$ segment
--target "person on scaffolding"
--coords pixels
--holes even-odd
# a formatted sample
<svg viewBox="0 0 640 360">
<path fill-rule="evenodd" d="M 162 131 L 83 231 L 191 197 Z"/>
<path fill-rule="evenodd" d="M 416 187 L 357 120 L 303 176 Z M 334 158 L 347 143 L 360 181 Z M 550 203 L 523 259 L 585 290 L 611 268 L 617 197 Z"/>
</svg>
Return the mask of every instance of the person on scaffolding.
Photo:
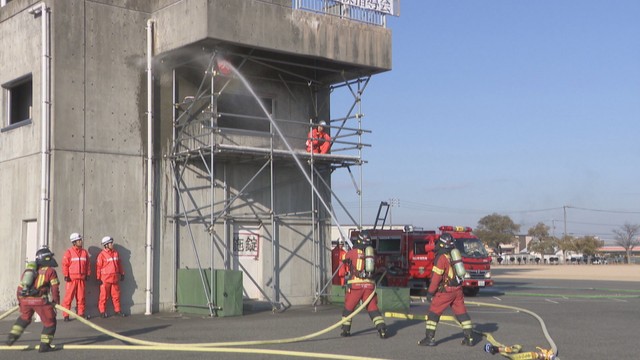
<svg viewBox="0 0 640 360">
<path fill-rule="evenodd" d="M 462 326 L 464 338 L 461 345 L 474 346 L 474 341 L 473 334 L 472 323 L 464 302 L 464 296 L 462 288 L 462 277 L 458 274 L 453 262 L 451 253 L 455 248 L 454 238 L 448 233 L 442 233 L 435 244 L 436 254 L 429 287 L 427 291 L 427 301 L 430 305 L 426 321 L 426 337 L 417 343 L 423 346 L 436 346 L 435 336 L 436 328 L 442 314 L 446 308 L 451 307 L 454 314 Z"/>
<path fill-rule="evenodd" d="M 307 141 L 306 142 L 306 151 L 311 152 L 315 154 L 328 154 L 331 146 L 331 136 L 323 130 L 327 125 L 325 121 L 320 121 L 315 128 L 314 128 L 309 132 Z"/>
<path fill-rule="evenodd" d="M 374 264 L 374 255 L 369 234 L 361 234 L 356 239 L 354 243 L 354 247 L 347 252 L 344 256 L 343 263 L 340 276 L 344 276 L 347 281 L 344 306 L 342 317 L 344 319 L 351 315 L 360 301 L 366 301 L 373 294 L 371 301 L 367 304 L 367 311 L 378 332 L 380 338 L 384 339 L 387 337 L 385 320 L 378 308 L 377 299 L 377 294 L 375 294 L 375 282 L 373 279 L 375 271 Z M 341 336 L 344 337 L 349 337 L 352 323 L 352 318 L 343 322 Z"/>
<path fill-rule="evenodd" d="M 51 344 L 55 334 L 57 325 L 55 306 L 60 302 L 59 281 L 57 274 L 54 268 L 58 266 L 53 254 L 48 247 L 43 247 L 36 252 L 36 259 L 35 264 L 27 267 L 22 276 L 20 284 L 17 289 L 17 295 L 20 311 L 20 315 L 15 322 L 8 336 L 6 343 L 9 347 L 18 340 L 32 320 L 34 313 L 38 314 L 41 320 L 43 327 L 40 338 L 39 352 L 46 352 L 56 350 Z"/>
</svg>

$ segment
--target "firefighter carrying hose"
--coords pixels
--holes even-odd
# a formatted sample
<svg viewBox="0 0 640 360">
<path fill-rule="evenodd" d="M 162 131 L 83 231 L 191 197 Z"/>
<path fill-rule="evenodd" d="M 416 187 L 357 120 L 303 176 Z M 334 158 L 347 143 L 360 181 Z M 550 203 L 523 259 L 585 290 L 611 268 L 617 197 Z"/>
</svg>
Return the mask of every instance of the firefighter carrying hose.
<svg viewBox="0 0 640 360">
<path fill-rule="evenodd" d="M 354 310 L 360 301 L 365 301 L 375 290 L 375 282 L 373 278 L 375 272 L 374 261 L 374 251 L 371 245 L 370 237 L 366 234 L 360 234 L 354 243 L 354 247 L 347 252 L 344 256 L 342 268 L 340 270 L 340 276 L 344 276 L 347 281 L 344 308 L 342 315 L 343 319 L 349 316 Z M 367 306 L 367 311 L 377 330 L 381 339 L 387 338 L 385 321 L 378 308 L 377 301 L 377 296 L 375 294 Z M 350 332 L 352 319 L 348 319 L 342 326 L 341 336 L 346 337 L 350 336 Z"/>
<path fill-rule="evenodd" d="M 57 324 L 54 306 L 60 302 L 59 285 L 59 281 L 54 267 L 58 266 L 53 254 L 47 247 L 43 247 L 36 252 L 36 259 L 35 264 L 30 264 L 23 273 L 21 282 L 17 289 L 17 296 L 19 303 L 20 315 L 14 324 L 8 336 L 6 343 L 9 347 L 20 338 L 27 326 L 31 323 L 34 312 L 38 314 L 42 322 L 43 326 L 39 348 L 39 352 L 48 352 L 56 349 L 51 344 L 55 334 Z M 49 298 L 50 293 L 51 301 Z"/>
<path fill-rule="evenodd" d="M 459 252 L 455 247 L 454 240 L 451 234 L 447 233 L 442 233 L 436 243 L 436 256 L 433 267 L 431 281 L 428 289 L 427 300 L 430 304 L 426 322 L 426 337 L 418 342 L 419 345 L 428 346 L 436 346 L 435 337 L 436 328 L 438 324 L 440 317 L 446 308 L 450 306 L 456 317 L 462 326 L 464 337 L 462 345 L 474 346 L 472 323 L 466 309 L 462 287 L 462 279 L 464 276 L 464 268 Z"/>
</svg>

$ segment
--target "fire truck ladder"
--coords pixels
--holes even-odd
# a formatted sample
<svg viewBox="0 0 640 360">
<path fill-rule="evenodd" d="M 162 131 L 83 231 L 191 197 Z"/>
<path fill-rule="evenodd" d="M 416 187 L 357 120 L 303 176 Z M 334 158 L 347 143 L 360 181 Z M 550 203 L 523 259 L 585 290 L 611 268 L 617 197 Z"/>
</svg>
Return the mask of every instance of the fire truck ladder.
<svg viewBox="0 0 640 360">
<path fill-rule="evenodd" d="M 381 229 L 383 229 L 386 222 L 386 221 L 390 206 L 388 202 L 382 201 L 379 206 L 378 212 L 376 218 L 376 220 L 373 229 L 376 230 L 380 221 L 382 222 L 380 228 Z M 384 217 L 381 217 L 381 214 L 384 210 Z"/>
</svg>

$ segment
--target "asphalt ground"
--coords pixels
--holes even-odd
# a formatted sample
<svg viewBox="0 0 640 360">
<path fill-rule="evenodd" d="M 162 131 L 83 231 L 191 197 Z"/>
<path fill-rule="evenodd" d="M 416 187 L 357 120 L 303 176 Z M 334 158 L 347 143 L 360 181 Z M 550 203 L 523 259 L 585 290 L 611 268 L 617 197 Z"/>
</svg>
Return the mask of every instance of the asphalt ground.
<svg viewBox="0 0 640 360">
<path fill-rule="evenodd" d="M 497 285 L 489 289 L 483 289 L 477 297 L 467 298 L 469 312 L 476 330 L 491 333 L 499 342 L 510 345 L 521 344 L 524 351 L 534 351 L 536 346 L 550 348 L 540 324 L 533 316 L 516 310 L 472 305 L 476 302 L 521 308 L 535 313 L 542 318 L 549 334 L 559 350 L 559 359 L 638 359 L 637 330 L 640 320 L 640 281 L 584 280 L 537 278 L 528 278 L 525 273 L 515 277 L 494 275 Z M 416 342 L 424 336 L 424 321 L 387 318 L 390 338 L 379 339 L 367 314 L 361 313 L 355 316 L 351 338 L 341 338 L 337 329 L 308 340 L 293 343 L 247 346 L 238 347 L 248 351 L 240 353 L 160 350 L 64 349 L 40 355 L 33 349 L 20 351 L 0 349 L 0 359 L 31 359 L 38 356 L 49 359 L 139 359 L 250 359 L 327 358 L 322 353 L 391 359 L 501 359 L 501 355 L 491 355 L 483 351 L 484 339 L 473 347 L 460 346 L 461 330 L 448 322 L 440 322 L 436 337 L 437 347 L 420 347 Z M 342 308 L 336 305 L 299 306 L 275 313 L 262 306 L 242 316 L 213 318 L 173 313 L 160 313 L 149 316 L 135 315 L 124 318 L 90 319 L 93 323 L 123 335 L 144 340 L 167 343 L 201 343 L 292 338 L 314 333 L 335 324 L 340 319 Z M 122 341 L 109 337 L 75 320 L 70 322 L 59 322 L 54 343 L 58 345 L 126 345 Z M 39 342 L 41 323 L 33 323 L 14 346 L 34 345 Z M 413 299 L 411 309 L 412 314 L 425 315 L 428 306 L 418 298 Z M 13 314 L 0 322 L 0 335 L 4 340 L 16 316 Z M 293 358 L 283 353 L 267 354 L 259 353 L 264 350 L 304 352 Z"/>
</svg>

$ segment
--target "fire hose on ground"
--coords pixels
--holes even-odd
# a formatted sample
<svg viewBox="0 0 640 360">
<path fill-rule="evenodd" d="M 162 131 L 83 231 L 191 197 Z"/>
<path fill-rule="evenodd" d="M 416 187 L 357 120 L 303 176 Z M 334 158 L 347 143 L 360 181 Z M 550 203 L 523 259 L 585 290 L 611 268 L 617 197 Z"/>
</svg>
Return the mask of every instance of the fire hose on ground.
<svg viewBox="0 0 640 360">
<path fill-rule="evenodd" d="M 74 312 L 59 305 L 55 306 L 57 310 L 67 313 L 73 318 L 94 329 L 104 334 L 133 345 L 58 345 L 59 349 L 76 350 L 102 349 L 121 350 L 164 351 L 199 352 L 217 352 L 259 354 L 291 356 L 307 358 L 316 358 L 358 360 L 370 359 L 377 360 L 374 358 L 336 354 L 264 349 L 236 348 L 236 346 L 243 346 L 290 343 L 304 341 L 326 333 L 337 328 L 363 310 L 373 298 L 375 290 L 353 313 L 334 324 L 322 330 L 304 336 L 282 339 L 229 342 L 199 343 L 164 343 L 142 340 L 121 335 L 99 326 L 79 316 Z M 0 350 L 27 350 L 31 346 L 6 346 L 2 345 Z M 20 307 L 16 306 L 0 316 L 1 320 L 15 311 Z"/>
<path fill-rule="evenodd" d="M 79 316 L 72 311 L 57 304 L 56 309 L 66 313 L 88 326 L 104 334 L 133 345 L 61 345 L 60 348 L 72 350 L 101 349 L 124 350 L 204 352 L 219 352 L 276 355 L 315 358 L 340 359 L 375 359 L 368 357 L 363 357 L 335 354 L 263 349 L 238 348 L 235 346 L 243 346 L 294 343 L 307 340 L 321 335 L 335 329 L 361 312 L 373 298 L 375 291 L 352 313 L 334 324 L 322 330 L 303 336 L 283 339 L 203 343 L 163 343 L 136 339 L 131 337 L 124 336 L 99 326 Z M 557 347 L 549 334 L 543 319 L 535 313 L 525 309 L 511 306 L 476 302 L 466 302 L 466 304 L 471 305 L 509 309 L 528 314 L 537 319 L 551 348 L 547 349 L 537 347 L 538 351 L 522 352 L 522 345 L 507 346 L 495 340 L 491 333 L 479 332 L 490 342 L 485 345 L 485 351 L 494 354 L 498 353 L 512 360 L 559 360 Z M 390 312 L 386 312 L 384 317 L 390 317 L 416 320 L 420 319 L 425 320 L 426 316 Z M 30 346 L 0 346 L 0 350 L 27 350 Z M 440 320 L 451 322 L 461 326 L 453 316 L 442 316 Z M 20 307 L 16 306 L 0 316 L 0 320 L 15 312 Z M 380 278 L 378 282 L 385 276 L 386 272 Z"/>
<path fill-rule="evenodd" d="M 474 332 L 478 333 L 487 339 L 488 343 L 484 347 L 485 351 L 492 354 L 499 354 L 512 360 L 559 360 L 557 346 L 550 336 L 545 323 L 543 319 L 534 312 L 522 308 L 511 306 L 477 302 L 465 301 L 465 305 L 472 305 L 499 308 L 513 310 L 527 314 L 535 318 L 539 323 L 543 333 L 550 346 L 550 350 L 540 347 L 535 351 L 522 352 L 523 347 L 517 344 L 508 346 L 501 343 L 496 340 L 491 333 L 480 332 L 474 329 Z M 413 320 L 426 320 L 426 315 L 417 315 L 389 312 L 385 312 L 385 317 L 389 317 Z M 461 326 L 454 316 L 441 316 L 440 321 L 450 322 L 460 327 Z"/>
<path fill-rule="evenodd" d="M 331 326 L 324 329 L 304 336 L 282 339 L 227 342 L 199 343 L 165 343 L 142 340 L 118 334 L 95 324 L 79 316 L 72 311 L 56 304 L 56 309 L 67 313 L 72 317 L 97 331 L 114 338 L 133 345 L 59 345 L 61 349 L 74 350 L 100 349 L 123 350 L 166 351 L 247 353 L 290 356 L 314 358 L 343 359 L 366 359 L 363 357 L 335 354 L 263 349 L 238 348 L 235 346 L 243 346 L 290 343 L 304 341 L 326 333 L 337 328 L 363 310 L 373 298 L 374 292 L 350 315 Z M 536 360 L 540 359 L 557 360 L 558 349 L 549 334 L 543 319 L 533 312 L 525 309 L 511 306 L 476 302 L 465 302 L 471 305 L 509 309 L 528 314 L 537 319 L 551 348 L 548 350 L 541 348 L 534 352 L 521 352 L 523 346 L 519 345 L 507 346 L 497 341 L 491 333 L 481 333 L 489 342 L 485 347 L 485 352 L 498 353 L 512 360 Z M 384 317 L 389 317 L 414 320 L 424 320 L 426 316 L 390 312 L 386 312 Z M 0 350 L 28 350 L 30 346 L 0 346 Z M 460 325 L 453 316 L 442 316 L 440 320 Z M 16 306 L 0 316 L 0 321 L 17 310 L 19 306 Z M 493 346 L 489 350 L 487 346 Z"/>
</svg>

